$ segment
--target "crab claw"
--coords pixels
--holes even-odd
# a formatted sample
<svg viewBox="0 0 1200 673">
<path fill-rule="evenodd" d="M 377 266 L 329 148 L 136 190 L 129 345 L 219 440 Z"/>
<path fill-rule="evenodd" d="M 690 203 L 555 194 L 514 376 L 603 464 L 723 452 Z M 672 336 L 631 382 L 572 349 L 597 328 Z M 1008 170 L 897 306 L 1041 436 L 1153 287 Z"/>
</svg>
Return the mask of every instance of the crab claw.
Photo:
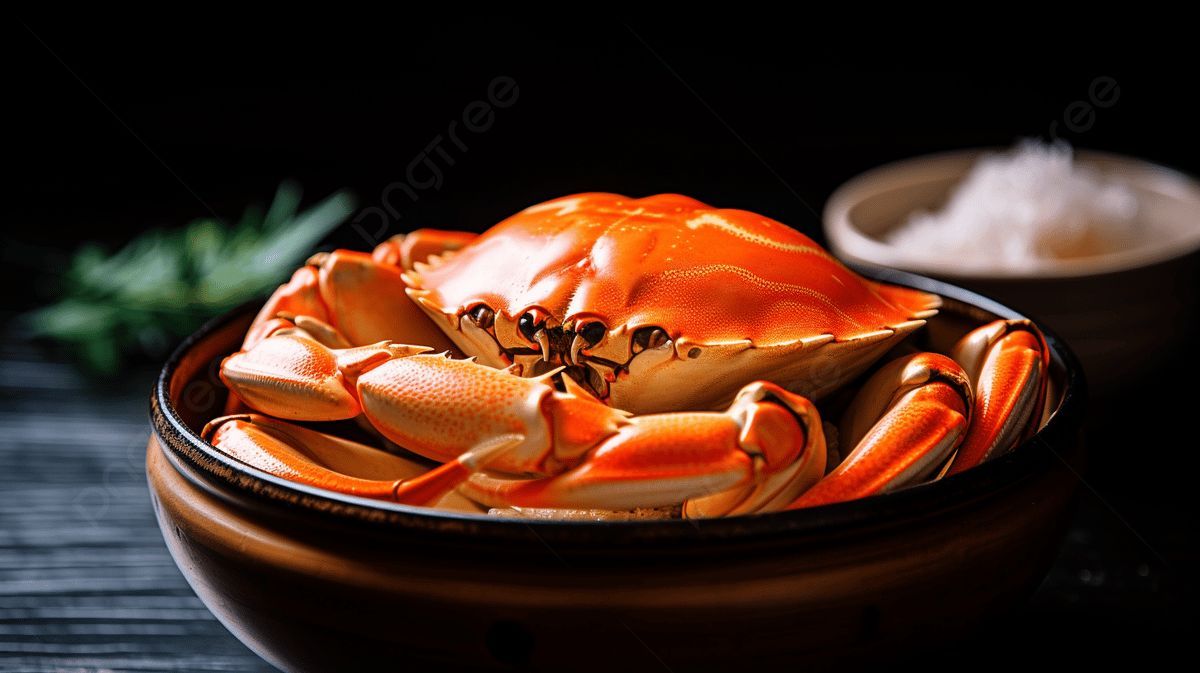
<svg viewBox="0 0 1200 673">
<path fill-rule="evenodd" d="M 715 516 L 732 512 L 749 512 L 778 507 L 815 482 L 824 471 L 825 451 L 819 420 L 809 402 L 772 384 L 760 382 L 746 386 L 726 412 L 671 413 L 631 417 L 613 434 L 602 441 L 575 466 L 555 476 L 537 479 L 517 478 L 490 473 L 474 474 L 458 490 L 474 500 L 493 506 L 619 510 L 672 505 L 686 500 L 685 516 Z"/>
<path fill-rule="evenodd" d="M 823 427 L 815 406 L 807 399 L 769 383 L 757 382 L 746 387 L 739 393 L 730 410 L 741 426 L 739 445 L 764 463 L 756 467 L 766 473 L 746 486 L 707 496 L 689 499 L 684 505 L 684 515 L 688 518 L 716 517 L 777 510 L 789 503 L 820 480 L 825 471 L 827 455 Z M 802 447 L 797 455 L 793 452 L 796 446 Z"/>
<path fill-rule="evenodd" d="M 428 347 L 393 344 L 388 342 L 348 349 L 331 349 L 297 328 L 279 331 L 262 340 L 252 349 L 233 354 L 223 361 L 220 372 L 221 380 L 253 409 L 280 418 L 292 420 L 325 421 L 351 419 L 362 413 L 354 383 L 358 375 L 392 358 L 403 358 L 428 351 Z"/>
<path fill-rule="evenodd" d="M 850 405 L 839 439 L 854 448 L 838 467 L 792 503 L 790 508 L 802 508 L 854 499 L 890 491 L 925 479 L 946 463 L 966 433 L 971 406 L 971 389 L 965 372 L 953 359 L 933 353 L 917 353 L 892 361 L 870 378 Z"/>
</svg>

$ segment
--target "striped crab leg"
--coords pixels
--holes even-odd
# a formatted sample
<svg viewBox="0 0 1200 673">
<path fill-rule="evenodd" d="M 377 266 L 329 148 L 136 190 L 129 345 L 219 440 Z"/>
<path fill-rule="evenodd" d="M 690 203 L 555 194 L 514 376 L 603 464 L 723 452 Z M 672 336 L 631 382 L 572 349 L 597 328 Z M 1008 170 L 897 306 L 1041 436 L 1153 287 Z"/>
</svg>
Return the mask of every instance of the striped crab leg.
<svg viewBox="0 0 1200 673">
<path fill-rule="evenodd" d="M 1046 393 L 1049 358 L 1048 348 L 1042 333 L 1028 320 L 1000 320 L 976 329 L 959 341 L 951 355 L 963 365 L 975 391 L 974 416 L 966 438 L 949 467 L 948 474 L 955 474 L 1008 451 L 1035 432 L 1039 426 Z"/>
<path fill-rule="evenodd" d="M 926 479 L 937 471 L 954 452 L 967 431 L 971 406 L 971 392 L 966 374 L 956 362 L 945 356 L 933 353 L 917 353 L 893 361 L 874 374 L 861 389 L 846 413 L 839 439 L 854 448 L 840 465 L 792 503 L 788 508 L 802 508 L 859 498 L 885 492 Z"/>
</svg>

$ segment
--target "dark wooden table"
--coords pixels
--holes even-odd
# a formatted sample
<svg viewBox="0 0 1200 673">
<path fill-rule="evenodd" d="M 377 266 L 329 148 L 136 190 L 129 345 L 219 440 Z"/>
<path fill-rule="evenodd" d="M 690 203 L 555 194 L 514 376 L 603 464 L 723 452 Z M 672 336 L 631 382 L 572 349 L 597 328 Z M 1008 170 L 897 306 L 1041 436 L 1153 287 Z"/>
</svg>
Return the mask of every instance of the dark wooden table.
<svg viewBox="0 0 1200 673">
<path fill-rule="evenodd" d="M 107 381 L 88 380 L 66 361 L 25 343 L 0 340 L 0 669 L 30 671 L 273 671 L 230 635 L 195 597 L 167 553 L 154 519 L 144 473 L 144 449 L 149 430 L 146 412 L 153 371 L 143 366 Z M 946 644 L 946 661 L 922 663 L 957 670 L 974 658 L 970 668 L 1029 664 L 1031 656 L 1072 664 L 1111 663 L 1118 657 L 1135 656 L 1143 665 L 1185 650 L 1196 622 L 1181 568 L 1196 561 L 1191 510 L 1155 496 L 1153 465 L 1105 471 L 1106 456 L 1133 435 L 1110 423 L 1093 444 L 1101 469 L 1083 478 L 1078 515 L 1051 573 L 1024 609 L 966 643 Z"/>
<path fill-rule="evenodd" d="M 274 671 L 229 634 L 197 599 L 170 558 L 154 518 L 144 473 L 144 452 L 149 430 L 146 411 L 153 371 L 142 368 L 103 383 L 86 380 L 68 362 L 49 360 L 32 347 L 8 341 L 0 350 L 0 543 L 0 669 L 34 671 Z"/>
</svg>

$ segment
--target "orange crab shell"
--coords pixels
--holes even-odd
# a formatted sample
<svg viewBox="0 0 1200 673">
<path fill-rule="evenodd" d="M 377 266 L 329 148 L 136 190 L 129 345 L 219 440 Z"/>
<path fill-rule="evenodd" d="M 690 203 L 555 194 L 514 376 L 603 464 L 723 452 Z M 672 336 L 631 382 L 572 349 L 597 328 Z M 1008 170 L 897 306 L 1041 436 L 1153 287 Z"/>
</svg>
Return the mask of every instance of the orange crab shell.
<svg viewBox="0 0 1200 673">
<path fill-rule="evenodd" d="M 715 408 L 725 404 L 744 383 L 764 377 L 802 394 L 818 396 L 848 380 L 936 311 L 940 300 L 934 295 L 868 281 L 846 268 L 807 236 L 767 217 L 743 210 L 716 209 L 682 195 L 666 194 L 637 199 L 606 193 L 584 193 L 532 206 L 501 222 L 461 250 L 432 259 L 406 275 L 411 294 L 465 351 L 496 367 L 511 364 L 502 350 L 532 343 L 516 328 L 519 317 L 529 311 L 546 318 L 547 325 L 571 328 L 596 319 L 606 325 L 605 339 L 582 353 L 609 362 L 628 363 L 622 372 L 603 371 L 612 384 L 610 404 L 637 413 L 685 408 Z M 462 315 L 483 303 L 495 312 L 494 336 L 501 350 L 464 331 Z M 663 352 L 633 356 L 630 347 L 632 332 L 651 325 L 663 328 L 671 340 Z"/>
</svg>

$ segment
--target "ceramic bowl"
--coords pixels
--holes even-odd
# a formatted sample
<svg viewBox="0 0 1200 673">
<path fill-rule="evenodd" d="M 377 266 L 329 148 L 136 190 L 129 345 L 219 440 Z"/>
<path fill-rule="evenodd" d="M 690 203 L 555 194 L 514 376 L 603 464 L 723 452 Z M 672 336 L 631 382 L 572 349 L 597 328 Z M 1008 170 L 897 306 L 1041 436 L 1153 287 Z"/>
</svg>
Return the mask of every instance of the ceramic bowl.
<svg viewBox="0 0 1200 673">
<path fill-rule="evenodd" d="M 856 177 L 838 189 L 828 201 L 822 218 L 831 249 L 842 259 L 858 266 L 900 268 L 945 280 L 979 292 L 1040 319 L 1066 339 L 1083 362 L 1094 390 L 1107 396 L 1115 393 L 1176 356 L 1188 344 L 1184 343 L 1200 303 L 1200 182 L 1176 171 L 1137 159 L 1098 152 L 1080 151 L 1075 154 L 1079 164 L 1128 184 L 1138 199 L 1142 221 L 1169 224 L 1180 230 L 1179 236 L 1170 240 L 1147 240 L 1145 244 L 1116 253 L 1069 260 L 1045 260 L 1032 272 L 979 273 L 963 270 L 954 260 L 933 257 L 915 260 L 884 241 L 883 235 L 916 211 L 938 211 L 978 159 L 988 150 L 968 150 L 920 157 L 883 166 Z"/>
<path fill-rule="evenodd" d="M 198 430 L 224 403 L 215 367 L 223 355 L 235 349 L 256 308 L 249 306 L 210 323 L 184 343 L 163 368 L 151 399 L 153 435 L 147 448 L 147 472 L 161 529 L 172 556 L 200 598 L 235 635 L 266 660 L 286 671 L 373 670 L 741 670 L 748 664 L 842 670 L 948 643 L 1024 599 L 1043 577 L 1055 553 L 1075 485 L 1084 392 L 1080 368 L 1068 348 L 1051 333 L 1054 414 L 1035 437 L 1007 455 L 952 478 L 879 496 L 820 508 L 722 519 L 588 522 L 527 521 L 431 510 L 361 499 L 291 483 L 238 463 L 199 439 Z M 892 271 L 875 277 L 941 294 L 947 304 L 926 332 L 931 345 L 942 345 L 984 319 L 1019 316 L 999 304 L 941 282 Z"/>
</svg>

